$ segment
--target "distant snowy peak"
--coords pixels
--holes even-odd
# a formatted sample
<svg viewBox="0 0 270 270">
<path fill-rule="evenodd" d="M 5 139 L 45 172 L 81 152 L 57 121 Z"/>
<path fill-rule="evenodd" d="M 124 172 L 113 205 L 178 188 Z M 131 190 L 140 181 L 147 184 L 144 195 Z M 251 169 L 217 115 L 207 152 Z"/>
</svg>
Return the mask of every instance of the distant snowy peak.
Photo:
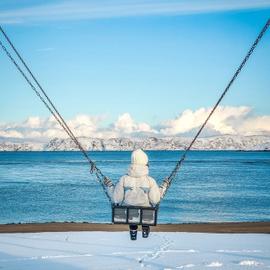
<svg viewBox="0 0 270 270">
<path fill-rule="evenodd" d="M 13 142 L 0 142 L 0 151 L 44 151 L 44 144 L 40 143 L 35 143 L 27 142 L 23 143 Z"/>
<path fill-rule="evenodd" d="M 147 150 L 182 150 L 186 148 L 190 142 L 192 138 L 161 138 L 151 137 L 139 139 L 129 138 L 115 138 L 105 139 L 81 137 L 79 140 L 83 147 L 88 150 L 101 151 L 124 150 L 132 150 L 136 148 L 141 148 Z M 252 150 L 270 150 L 270 136 L 234 136 L 229 135 L 225 136 L 219 136 L 203 138 L 198 138 L 192 149 L 195 150 L 241 150 L 245 151 Z M 47 143 L 39 143 L 23 142 L 25 143 L 4 142 L 0 143 L 0 151 L 74 151 L 78 149 L 71 139 L 62 139 L 56 138 Z"/>
</svg>

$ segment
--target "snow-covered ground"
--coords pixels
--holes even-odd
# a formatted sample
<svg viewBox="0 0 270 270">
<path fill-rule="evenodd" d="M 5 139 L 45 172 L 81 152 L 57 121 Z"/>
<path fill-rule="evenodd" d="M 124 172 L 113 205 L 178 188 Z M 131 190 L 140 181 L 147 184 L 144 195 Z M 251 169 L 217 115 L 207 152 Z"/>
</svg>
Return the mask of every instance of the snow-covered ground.
<svg viewBox="0 0 270 270">
<path fill-rule="evenodd" d="M 34 233 L 0 234 L 0 269 L 18 269 L 22 270 L 43 269 L 63 269 L 67 270 L 86 269 L 187 269 L 261 269 L 270 269 L 270 235 L 262 234 L 216 234 L 194 233 L 152 233 L 148 239 L 142 239 L 140 234 L 137 241 L 129 241 L 128 232 L 62 232 L 60 233 Z"/>
</svg>

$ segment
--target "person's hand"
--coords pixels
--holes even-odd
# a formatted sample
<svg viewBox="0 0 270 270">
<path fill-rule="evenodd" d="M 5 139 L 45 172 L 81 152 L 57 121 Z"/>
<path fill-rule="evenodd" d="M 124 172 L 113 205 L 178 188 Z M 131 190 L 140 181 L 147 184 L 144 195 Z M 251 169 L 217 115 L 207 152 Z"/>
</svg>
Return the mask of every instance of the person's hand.
<svg viewBox="0 0 270 270">
<path fill-rule="evenodd" d="M 166 178 L 163 182 L 161 186 L 165 188 L 167 188 L 170 184 L 169 180 Z"/>
<path fill-rule="evenodd" d="M 113 185 L 112 181 L 108 178 L 105 178 L 103 182 L 104 185 L 108 187 L 112 186 Z"/>
</svg>

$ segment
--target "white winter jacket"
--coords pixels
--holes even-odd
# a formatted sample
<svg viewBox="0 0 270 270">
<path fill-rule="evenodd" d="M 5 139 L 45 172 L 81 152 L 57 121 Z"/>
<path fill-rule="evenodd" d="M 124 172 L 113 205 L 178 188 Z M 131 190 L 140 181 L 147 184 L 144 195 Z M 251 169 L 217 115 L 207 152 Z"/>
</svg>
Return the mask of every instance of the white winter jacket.
<svg viewBox="0 0 270 270">
<path fill-rule="evenodd" d="M 131 164 L 129 169 L 128 174 L 121 177 L 114 190 L 112 196 L 114 203 L 125 205 L 140 206 L 149 206 L 157 204 L 160 200 L 161 196 L 160 190 L 156 182 L 153 178 L 148 175 L 149 171 L 147 166 L 145 165 Z"/>
</svg>

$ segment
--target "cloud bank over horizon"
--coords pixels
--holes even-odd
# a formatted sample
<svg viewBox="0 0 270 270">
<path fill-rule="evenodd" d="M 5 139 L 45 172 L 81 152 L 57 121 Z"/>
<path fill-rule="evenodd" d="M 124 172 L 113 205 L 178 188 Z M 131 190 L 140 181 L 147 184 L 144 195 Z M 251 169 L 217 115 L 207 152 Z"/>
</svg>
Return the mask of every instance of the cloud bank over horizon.
<svg viewBox="0 0 270 270">
<path fill-rule="evenodd" d="M 192 136 L 205 120 L 211 109 L 212 108 L 201 108 L 194 110 L 188 109 L 180 113 L 176 118 L 165 121 L 154 126 L 144 122 L 136 122 L 129 113 L 124 113 L 120 115 L 116 121 L 110 124 L 105 127 L 102 125 L 105 119 L 105 116 L 78 115 L 66 121 L 77 137 L 107 138 L 130 137 L 145 137 L 154 136 L 159 137 L 188 136 Z M 210 120 L 202 136 L 225 135 L 241 135 L 245 136 L 254 135 L 270 135 L 270 115 L 256 116 L 251 107 L 243 106 L 238 107 L 228 106 L 220 106 Z M 54 138 L 67 138 L 66 134 L 52 116 L 47 118 L 41 118 L 37 116 L 32 116 L 22 122 L 16 123 L 0 123 L 0 138 L 5 140 L 20 139 L 27 140 L 48 141 Z"/>
</svg>

